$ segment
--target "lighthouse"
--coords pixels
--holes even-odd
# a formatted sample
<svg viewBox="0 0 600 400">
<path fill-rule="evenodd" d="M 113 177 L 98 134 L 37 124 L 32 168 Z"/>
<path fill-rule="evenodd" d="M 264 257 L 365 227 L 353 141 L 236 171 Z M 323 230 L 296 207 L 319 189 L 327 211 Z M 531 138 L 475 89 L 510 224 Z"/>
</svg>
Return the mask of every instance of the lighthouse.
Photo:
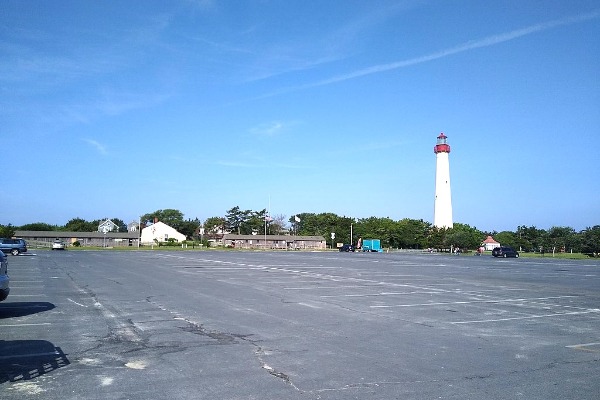
<svg viewBox="0 0 600 400">
<path fill-rule="evenodd" d="M 450 147 L 447 143 L 447 136 L 442 133 L 437 138 L 437 142 L 433 149 L 436 156 L 435 200 L 434 203 L 434 221 L 433 225 L 438 228 L 453 228 L 450 179 L 449 162 Z"/>
</svg>

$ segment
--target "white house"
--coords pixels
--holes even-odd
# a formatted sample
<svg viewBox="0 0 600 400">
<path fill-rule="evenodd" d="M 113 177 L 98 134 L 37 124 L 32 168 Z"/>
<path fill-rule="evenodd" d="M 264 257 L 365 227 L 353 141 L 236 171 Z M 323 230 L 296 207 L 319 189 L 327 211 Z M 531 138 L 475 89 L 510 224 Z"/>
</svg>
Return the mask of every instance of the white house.
<svg viewBox="0 0 600 400">
<path fill-rule="evenodd" d="M 137 232 L 139 229 L 139 223 L 136 221 L 131 221 L 127 226 L 128 232 Z"/>
<path fill-rule="evenodd" d="M 141 244 L 150 244 L 155 243 L 155 240 L 159 242 L 165 242 L 170 239 L 174 239 L 178 242 L 186 241 L 186 237 L 173 228 L 164 223 L 159 221 L 147 227 L 142 229 L 141 234 Z"/>
<path fill-rule="evenodd" d="M 500 246 L 500 243 L 495 240 L 492 236 L 487 236 L 487 238 L 483 241 L 482 245 L 483 245 L 486 251 L 490 251 L 494 249 L 495 248 Z"/>
<path fill-rule="evenodd" d="M 119 228 L 116 224 L 109 219 L 106 220 L 99 224 L 98 228 L 98 232 L 110 232 L 115 231 L 116 233 L 119 229 Z"/>
</svg>

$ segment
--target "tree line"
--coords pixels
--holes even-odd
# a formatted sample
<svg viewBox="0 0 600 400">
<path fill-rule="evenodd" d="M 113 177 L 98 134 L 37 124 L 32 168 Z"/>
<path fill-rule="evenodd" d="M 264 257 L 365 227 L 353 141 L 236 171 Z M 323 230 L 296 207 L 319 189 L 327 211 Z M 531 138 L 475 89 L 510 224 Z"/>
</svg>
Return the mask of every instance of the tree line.
<svg viewBox="0 0 600 400">
<path fill-rule="evenodd" d="M 111 220 L 118 228 L 118 232 L 128 232 L 127 224 L 121 218 L 105 218 L 88 221 L 87 220 L 77 217 L 70 220 L 64 225 L 55 225 L 42 222 L 31 223 L 20 226 L 13 226 L 12 224 L 4 225 L 0 224 L 0 237 L 13 237 L 16 230 L 23 231 L 46 231 L 91 232 L 97 231 L 100 224 L 107 220 Z M 169 209 L 159 210 L 142 215 L 139 221 L 134 221 L 140 223 L 142 228 L 151 224 L 155 221 L 160 221 L 172 227 L 189 238 L 192 238 L 198 234 L 199 228 L 202 224 L 199 219 L 184 219 L 184 214 L 178 210 Z"/>
<path fill-rule="evenodd" d="M 289 220 L 299 235 L 321 235 L 328 239 L 333 231 L 336 235 L 332 241 L 356 244 L 358 237 L 380 239 L 383 247 L 411 249 L 447 249 L 455 246 L 464 249 L 476 249 L 487 236 L 491 236 L 502 245 L 512 247 L 521 251 L 538 252 L 569 252 L 595 254 L 600 253 L 600 225 L 589 227 L 579 232 L 569 227 L 553 227 L 547 230 L 524 226 L 520 226 L 514 231 L 482 231 L 467 224 L 457 223 L 450 229 L 434 227 L 430 222 L 406 218 L 397 221 L 389 218 L 372 217 L 359 219 L 338 216 L 331 213 L 301 213 Z"/>
<path fill-rule="evenodd" d="M 140 219 L 142 228 L 160 220 L 177 230 L 190 239 L 218 239 L 225 233 L 286 235 L 323 236 L 329 244 L 346 243 L 356 244 L 359 237 L 380 239 L 383 247 L 410 249 L 447 249 L 455 246 L 464 249 L 476 249 L 489 234 L 502 244 L 524 251 L 541 252 L 570 252 L 594 254 L 600 253 L 600 224 L 578 232 L 570 227 L 553 227 L 547 230 L 519 225 L 515 231 L 482 231 L 467 224 L 457 223 L 451 229 L 441 229 L 424 220 L 408 219 L 395 220 L 385 217 L 352 218 L 331 213 L 299 213 L 288 218 L 283 215 L 270 215 L 266 209 L 255 211 L 236 206 L 226 211 L 224 216 L 214 216 L 202 221 L 198 219 L 184 219 L 184 213 L 175 209 L 158 210 L 143 215 Z M 41 222 L 28 224 L 18 227 L 10 225 L 0 225 L 0 237 L 12 237 L 16 230 L 43 231 L 64 231 L 87 232 L 97 231 L 98 225 L 107 219 L 116 224 L 121 232 L 127 232 L 127 225 L 119 218 L 107 218 L 90 221 L 74 217 L 63 226 L 53 225 Z"/>
</svg>

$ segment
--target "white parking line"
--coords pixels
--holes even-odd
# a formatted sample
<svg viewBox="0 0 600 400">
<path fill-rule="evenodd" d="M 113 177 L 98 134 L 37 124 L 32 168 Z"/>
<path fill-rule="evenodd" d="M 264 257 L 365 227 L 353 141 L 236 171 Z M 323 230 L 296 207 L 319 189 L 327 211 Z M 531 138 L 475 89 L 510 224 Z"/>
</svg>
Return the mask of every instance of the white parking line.
<svg viewBox="0 0 600 400">
<path fill-rule="evenodd" d="M 11 290 L 18 289 L 40 289 L 44 287 L 42 286 L 16 286 L 12 285 L 10 286 Z"/>
<path fill-rule="evenodd" d="M 338 286 L 329 286 L 307 287 L 285 287 L 282 289 L 287 290 L 312 290 L 329 289 L 350 288 L 366 288 L 369 286 L 361 285 L 342 285 Z M 327 296 L 320 296 L 323 297 L 329 297 Z"/>
<path fill-rule="evenodd" d="M 300 302 L 296 304 L 312 308 L 317 308 L 317 309 L 321 308 L 321 307 L 302 302 Z"/>
<path fill-rule="evenodd" d="M 576 315 L 580 315 L 594 313 L 600 313 L 600 309 L 588 309 L 590 310 L 576 312 L 560 313 L 540 315 L 535 315 L 519 317 L 513 317 L 497 319 L 480 320 L 464 321 L 451 322 L 451 324 L 458 325 L 463 324 L 485 323 L 506 321 L 517 320 L 534 319 L 567 316 Z"/>
<path fill-rule="evenodd" d="M 461 301 L 451 302 L 422 303 L 418 304 L 411 304 L 389 305 L 385 305 L 369 306 L 372 308 L 382 308 L 405 307 L 414 307 L 427 306 L 446 305 L 465 304 L 488 303 L 494 304 L 501 303 L 516 302 L 520 302 L 538 300 L 558 299 L 563 298 L 578 297 L 576 296 L 557 296 L 537 298 L 530 298 L 508 299 L 486 300 Z"/>
<path fill-rule="evenodd" d="M 34 326 L 42 326 L 51 325 L 51 323 L 38 323 L 36 324 L 9 324 L 5 325 L 3 324 L 0 326 L 5 327 L 15 327 Z"/>
<path fill-rule="evenodd" d="M 67 300 L 73 303 L 82 307 L 88 308 L 86 307 L 88 306 L 79 303 L 69 298 L 67 298 Z"/>
<path fill-rule="evenodd" d="M 576 348 L 592 346 L 596 346 L 600 345 L 600 342 L 596 342 L 592 343 L 586 343 L 584 344 L 568 345 L 564 347 L 571 348 Z"/>
<path fill-rule="evenodd" d="M 434 295 L 439 293 L 435 291 L 413 291 L 411 292 L 386 292 L 366 294 L 355 294 L 333 295 L 323 295 L 319 297 L 324 298 L 348 297 L 361 297 L 384 296 L 393 296 L 404 295 L 421 294 L 425 294 Z M 365 286 L 360 286 L 363 287 Z"/>
</svg>

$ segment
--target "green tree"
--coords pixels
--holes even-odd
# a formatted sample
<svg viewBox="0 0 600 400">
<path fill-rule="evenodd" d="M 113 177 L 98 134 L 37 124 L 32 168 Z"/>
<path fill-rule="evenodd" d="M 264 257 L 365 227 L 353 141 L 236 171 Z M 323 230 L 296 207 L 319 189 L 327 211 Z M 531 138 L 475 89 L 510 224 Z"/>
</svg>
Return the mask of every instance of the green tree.
<svg viewBox="0 0 600 400">
<path fill-rule="evenodd" d="M 446 238 L 448 244 L 461 249 L 473 249 L 479 247 L 484 237 L 484 234 L 476 228 L 463 223 L 454 223 L 452 228 L 448 230 Z"/>
<path fill-rule="evenodd" d="M 518 250 L 521 250 L 521 245 L 516 234 L 510 231 L 504 231 L 491 236 L 502 245 L 512 247 Z"/>
<path fill-rule="evenodd" d="M 116 218 L 110 218 L 110 220 L 118 226 L 118 232 L 128 232 L 127 225 L 122 219 Z"/>
<path fill-rule="evenodd" d="M 66 223 L 64 227 L 64 231 L 81 232 L 92 232 L 97 231 L 99 225 L 92 222 L 87 221 L 81 218 L 73 218 Z"/>
<path fill-rule="evenodd" d="M 239 206 L 235 206 L 226 212 L 225 221 L 226 230 L 233 233 L 242 234 L 242 225 L 250 218 L 251 210 L 242 211 Z"/>
<path fill-rule="evenodd" d="M 428 247 L 439 250 L 446 249 L 450 247 L 450 245 L 447 241 L 446 237 L 449 230 L 448 228 L 443 228 L 432 226 L 429 233 L 427 240 Z"/>
<path fill-rule="evenodd" d="M 263 235 L 266 233 L 265 228 L 266 230 L 268 225 L 267 216 L 267 211 L 268 210 L 264 209 L 259 211 L 251 211 L 248 217 L 244 223 L 242 228 L 244 234 L 259 234 Z"/>
<path fill-rule="evenodd" d="M 306 234 L 323 236 L 325 239 L 330 238 L 331 233 L 335 233 L 336 242 L 351 243 L 355 244 L 358 236 L 350 237 L 351 230 L 351 226 L 354 222 L 354 219 L 347 217 L 341 217 L 333 213 L 321 213 L 313 216 L 312 221 L 308 220 L 313 223 L 313 233 L 308 233 Z"/>
<path fill-rule="evenodd" d="M 525 226 L 519 226 L 516 233 L 519 237 L 518 244 L 519 242 L 519 247 L 526 251 L 539 251 L 543 249 L 548 250 L 549 244 L 547 241 L 547 236 L 546 231 L 542 229 L 538 229 L 534 226 L 529 227 Z"/>
<path fill-rule="evenodd" d="M 423 220 L 407 219 L 408 218 L 400 220 L 396 225 L 397 227 L 397 235 L 394 236 L 395 243 L 390 243 L 394 246 L 400 248 L 404 248 L 417 249 L 427 247 L 427 237 L 432 227 L 430 223 Z"/>
<path fill-rule="evenodd" d="M 145 214 L 141 217 L 142 224 L 146 225 L 146 226 L 151 224 L 155 221 L 159 221 L 164 223 L 176 229 L 185 221 L 183 219 L 184 215 L 181 211 L 174 209 L 167 209 L 163 210 L 157 210 L 153 212 Z"/>
<path fill-rule="evenodd" d="M 192 238 L 197 235 L 198 231 L 199 228 L 201 224 L 200 220 L 196 218 L 196 219 L 193 220 L 189 219 L 180 223 L 177 228 L 174 228 L 181 233 L 187 237 L 185 238 Z"/>
<path fill-rule="evenodd" d="M 247 235 L 252 234 L 265 234 L 265 229 L 268 229 L 270 222 L 267 217 L 267 210 L 263 209 L 259 211 L 247 210 L 241 210 L 239 205 L 227 210 L 224 220 L 225 224 L 225 230 L 234 233 Z"/>
<path fill-rule="evenodd" d="M 581 252 L 596 256 L 600 255 L 600 225 L 595 225 L 597 226 L 587 228 L 581 232 Z"/>
<path fill-rule="evenodd" d="M 554 251 L 558 252 L 563 251 L 571 251 L 575 247 L 579 248 L 577 235 L 574 229 L 570 227 L 552 227 L 548 232 L 548 239 L 550 248 L 549 251 Z"/>
<path fill-rule="evenodd" d="M 350 243 L 350 226 L 355 223 L 353 218 L 345 217 L 341 217 L 333 213 L 322 213 L 318 214 L 310 213 L 299 213 L 289 218 L 293 232 L 297 232 L 298 235 L 318 236 L 322 236 L 329 241 L 331 233 L 335 233 L 335 242 Z M 351 242 L 355 243 L 361 232 L 355 231 Z M 359 224 L 353 225 L 358 229 Z M 296 221 L 297 217 L 301 221 Z"/>
<path fill-rule="evenodd" d="M 0 224 L 0 237 L 6 238 L 10 238 L 14 236 L 15 231 L 15 227 L 13 226 L 9 223 L 8 225 L 4 225 Z"/>
<path fill-rule="evenodd" d="M 300 235 L 319 235 L 316 233 L 319 229 L 317 221 L 316 214 L 312 213 L 299 213 L 288 218 L 292 228 L 292 233 Z M 299 221 L 295 220 L 299 218 Z"/>
<path fill-rule="evenodd" d="M 19 228 L 19 230 L 28 231 L 54 231 L 58 230 L 58 226 L 40 222 L 36 222 L 38 223 L 32 223 L 24 225 Z"/>
<path fill-rule="evenodd" d="M 206 219 L 203 224 L 204 229 L 204 233 L 208 238 L 213 239 L 221 238 L 225 228 L 225 218 L 216 216 L 217 217 L 211 217 Z"/>
<path fill-rule="evenodd" d="M 398 223 L 388 217 L 380 218 L 372 216 L 367 218 L 359 219 L 354 225 L 353 233 L 354 239 L 353 244 L 357 242 L 358 237 L 365 239 L 380 239 L 382 247 L 389 247 L 398 244 Z M 348 224 L 348 233 L 350 230 L 350 224 Z"/>
</svg>

